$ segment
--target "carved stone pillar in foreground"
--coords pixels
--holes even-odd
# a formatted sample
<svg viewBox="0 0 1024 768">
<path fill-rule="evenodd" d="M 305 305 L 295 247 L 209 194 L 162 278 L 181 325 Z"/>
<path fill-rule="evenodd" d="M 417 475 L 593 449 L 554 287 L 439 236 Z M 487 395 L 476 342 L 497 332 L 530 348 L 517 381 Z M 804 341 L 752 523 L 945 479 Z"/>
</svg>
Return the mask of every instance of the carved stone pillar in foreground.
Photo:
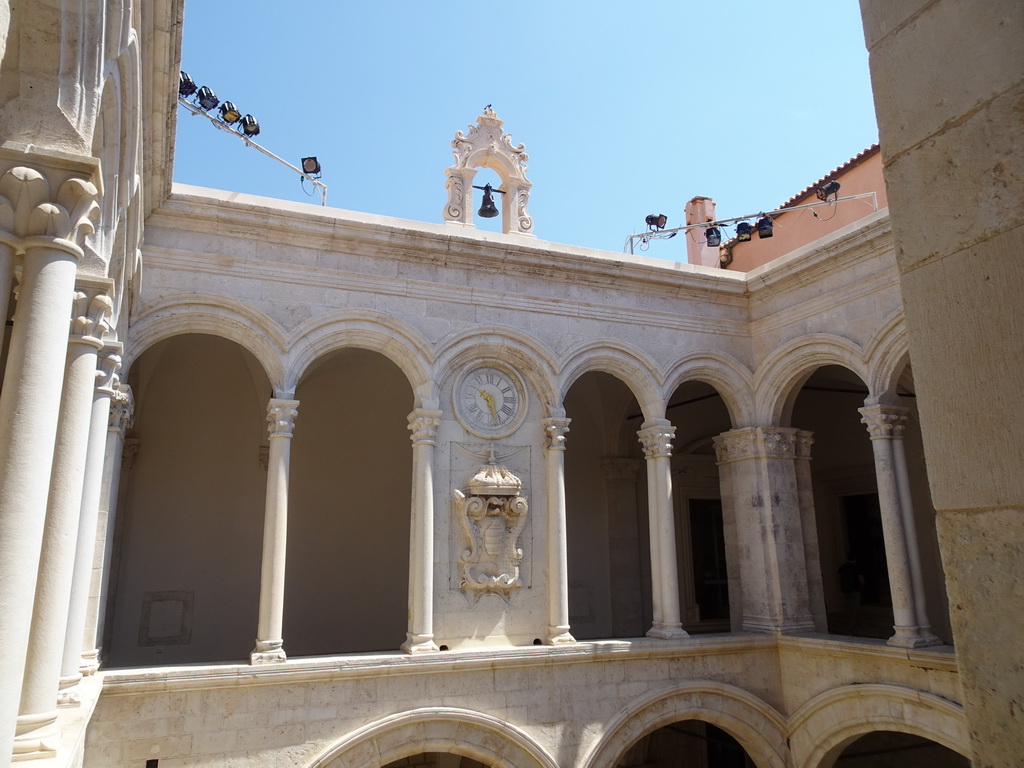
<svg viewBox="0 0 1024 768">
<path fill-rule="evenodd" d="M 906 409 L 896 406 L 874 405 L 859 409 L 870 436 L 873 449 L 886 556 L 896 633 L 887 641 L 890 646 L 913 648 L 941 644 L 940 640 L 931 633 L 925 611 L 923 586 L 909 494 L 909 486 L 906 476 L 905 456 L 902 449 L 902 434 L 906 420 Z M 905 498 L 901 498 L 899 474 L 904 476 Z M 917 561 L 916 581 L 912 562 L 913 558 Z M 894 448 L 899 441 L 899 449 Z"/>
<path fill-rule="evenodd" d="M 547 643 L 553 645 L 577 642 L 570 632 L 568 597 L 568 579 L 564 458 L 566 435 L 569 431 L 570 418 L 549 418 L 542 422 L 545 435 L 545 454 L 548 515 L 548 614 Z"/>
<path fill-rule="evenodd" d="M 722 477 L 723 499 L 736 525 L 726 527 L 726 534 L 738 537 L 737 545 L 726 549 L 738 554 L 740 594 L 730 594 L 730 603 L 741 605 L 741 629 L 745 631 L 784 633 L 814 631 L 810 605 L 799 487 L 795 465 L 799 430 L 787 428 L 745 428 L 725 432 L 713 440 Z"/>
<path fill-rule="evenodd" d="M 674 517 L 672 501 L 671 466 L 671 441 L 676 429 L 666 420 L 658 419 L 644 424 L 638 434 L 647 464 L 652 576 L 653 627 L 646 634 L 651 637 L 665 639 L 688 636 L 681 625 Z"/>
<path fill-rule="evenodd" d="M 407 418 L 413 446 L 409 584 L 409 622 L 406 641 L 400 647 L 409 654 L 439 651 L 433 636 L 434 517 L 433 460 L 436 432 L 440 424 L 441 410 L 415 409 Z"/>
<path fill-rule="evenodd" d="M 0 617 L 0 715 L 0 761 L 12 753 L 32 615 L 68 339 L 68 318 L 72 302 L 77 264 L 83 254 L 78 242 L 92 228 L 91 221 L 98 213 L 95 186 L 83 178 L 95 169 L 83 167 L 60 185 L 52 184 L 38 171 L 23 166 L 11 169 L 0 177 L 0 222 L 8 222 L 14 229 L 0 232 L 0 239 L 23 255 L 21 280 L 0 401 L 0 499 Z"/>
<path fill-rule="evenodd" d="M 112 287 L 111 281 L 81 279 L 74 294 L 67 358 L 52 468 L 51 487 L 46 512 L 46 523 L 39 564 L 37 584 L 14 749 L 17 759 L 55 756 L 59 743 L 59 734 L 53 726 L 57 717 L 57 705 L 73 579 L 98 359 L 113 304 L 108 292 Z"/>
<path fill-rule="evenodd" d="M 256 646 L 250 656 L 252 664 L 284 662 L 287 658 L 283 646 L 283 621 L 286 566 L 287 512 L 291 440 L 297 415 L 298 401 L 287 399 L 270 399 L 267 411 L 269 438 L 269 454 L 261 577 L 259 616 Z"/>
</svg>

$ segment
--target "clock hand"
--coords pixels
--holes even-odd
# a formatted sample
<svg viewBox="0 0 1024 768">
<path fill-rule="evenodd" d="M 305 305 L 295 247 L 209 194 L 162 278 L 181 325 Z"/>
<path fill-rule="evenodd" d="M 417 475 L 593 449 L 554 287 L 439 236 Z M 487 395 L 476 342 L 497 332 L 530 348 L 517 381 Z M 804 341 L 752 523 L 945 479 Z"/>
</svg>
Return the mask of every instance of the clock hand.
<svg viewBox="0 0 1024 768">
<path fill-rule="evenodd" d="M 496 425 L 499 423 L 493 396 L 488 392 L 480 388 L 479 393 L 487 403 L 492 415 L 493 420 Z"/>
</svg>

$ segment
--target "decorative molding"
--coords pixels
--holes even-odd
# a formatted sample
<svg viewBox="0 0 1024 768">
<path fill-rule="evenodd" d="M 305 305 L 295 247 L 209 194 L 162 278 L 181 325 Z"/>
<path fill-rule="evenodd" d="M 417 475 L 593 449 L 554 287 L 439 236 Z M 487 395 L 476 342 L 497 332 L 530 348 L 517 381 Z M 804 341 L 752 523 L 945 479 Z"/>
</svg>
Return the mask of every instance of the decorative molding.
<svg viewBox="0 0 1024 768">
<path fill-rule="evenodd" d="M 46 246 L 66 251 L 79 260 L 83 255 L 81 244 L 85 236 L 93 232 L 100 213 L 97 188 L 92 182 L 74 176 L 62 182 L 53 196 L 50 182 L 43 173 L 31 167 L 17 166 L 6 171 L 0 178 L 0 242 L 5 242 L 21 254 L 31 247 Z"/>
<path fill-rule="evenodd" d="M 566 435 L 570 431 L 569 426 L 571 419 L 565 418 L 548 418 L 541 422 L 544 431 L 545 441 L 545 446 L 546 450 L 564 451 L 566 447 Z"/>
<path fill-rule="evenodd" d="M 112 396 L 108 421 L 108 430 L 119 432 L 123 437 L 134 424 L 134 397 L 130 386 L 118 383 Z M 126 442 L 125 448 L 126 456 L 128 447 Z"/>
<path fill-rule="evenodd" d="M 524 552 L 519 544 L 519 537 L 527 521 L 528 504 L 526 498 L 520 495 L 522 481 L 505 467 L 496 465 L 492 456 L 490 463 L 480 468 L 468 485 L 468 494 L 454 490 L 455 513 L 462 529 L 466 546 L 459 559 L 460 588 L 476 602 L 484 594 L 493 593 L 508 601 L 513 590 L 522 586 L 519 572 Z"/>
<path fill-rule="evenodd" d="M 96 378 L 96 389 L 97 393 L 111 398 L 112 402 L 118 397 L 120 381 L 118 374 L 122 363 L 120 344 L 104 346 L 101 350 L 98 358 Z"/>
<path fill-rule="evenodd" d="M 268 404 L 267 413 L 268 430 L 270 438 L 291 438 L 293 434 L 295 421 L 297 419 L 299 400 L 271 399 Z"/>
<path fill-rule="evenodd" d="M 408 415 L 408 428 L 411 433 L 410 438 L 413 445 L 436 445 L 436 433 L 440 423 L 441 411 L 432 409 L 416 409 Z"/>
<path fill-rule="evenodd" d="M 909 409 L 901 406 L 883 405 L 873 405 L 857 409 L 862 416 L 861 422 L 865 424 L 872 440 L 879 439 L 901 439 L 906 425 Z"/>
<path fill-rule="evenodd" d="M 108 285 L 82 285 L 81 280 L 74 293 L 71 311 L 70 342 L 87 344 L 98 349 L 104 346 L 104 337 L 111 331 L 109 321 L 113 311 L 113 302 L 107 292 Z"/>
<path fill-rule="evenodd" d="M 676 428 L 666 423 L 645 427 L 638 431 L 638 438 L 642 446 L 645 459 L 668 458 L 672 456 L 672 441 Z"/>
<path fill-rule="evenodd" d="M 809 458 L 810 445 L 813 441 L 809 432 L 804 432 L 805 437 L 800 437 L 800 430 L 780 427 L 734 429 L 713 438 L 717 461 L 720 464 L 753 458 L 771 458 L 782 459 Z"/>
<path fill-rule="evenodd" d="M 810 460 L 811 456 L 811 448 L 814 442 L 813 432 L 805 430 L 799 430 L 796 432 L 795 447 L 796 452 L 794 456 L 798 459 Z"/>
</svg>

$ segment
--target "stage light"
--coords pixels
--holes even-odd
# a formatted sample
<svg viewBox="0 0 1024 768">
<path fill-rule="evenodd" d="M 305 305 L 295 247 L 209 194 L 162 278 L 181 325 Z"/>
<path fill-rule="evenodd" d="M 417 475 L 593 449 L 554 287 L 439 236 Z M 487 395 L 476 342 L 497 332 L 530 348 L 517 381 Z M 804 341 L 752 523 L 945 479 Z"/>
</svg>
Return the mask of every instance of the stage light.
<svg viewBox="0 0 1024 768">
<path fill-rule="evenodd" d="M 721 243 L 721 232 L 719 228 L 713 226 L 705 229 L 706 245 L 712 247 L 719 246 Z"/>
<path fill-rule="evenodd" d="M 768 216 L 764 216 L 756 222 L 756 228 L 758 233 L 759 239 L 765 239 L 773 236 L 773 220 Z"/>
<path fill-rule="evenodd" d="M 667 223 L 667 216 L 664 214 L 653 214 L 646 216 L 645 221 L 648 227 L 652 230 L 664 229 Z"/>
<path fill-rule="evenodd" d="M 237 122 L 241 117 L 241 113 L 232 102 L 225 101 L 220 106 L 220 117 L 223 122 L 230 125 Z"/>
<path fill-rule="evenodd" d="M 180 71 L 179 84 L 179 96 L 183 98 L 187 98 L 195 94 L 198 88 L 192 78 L 185 71 Z"/>
<path fill-rule="evenodd" d="M 218 106 L 219 100 L 214 92 L 208 86 L 203 86 L 198 91 L 196 95 L 196 100 L 199 107 L 205 111 L 208 111 Z"/>
<path fill-rule="evenodd" d="M 254 137 L 260 134 L 260 127 L 258 122 L 251 114 L 247 114 L 241 118 L 240 124 L 241 132 L 247 137 Z"/>
<path fill-rule="evenodd" d="M 319 178 L 321 171 L 321 165 L 316 157 L 306 157 L 301 159 L 301 167 L 303 172 L 308 176 L 314 176 Z"/>
<path fill-rule="evenodd" d="M 828 201 L 829 196 L 832 196 L 834 200 L 838 198 L 838 192 L 840 188 L 840 182 L 832 180 L 818 188 L 816 193 L 819 200 Z"/>
<path fill-rule="evenodd" d="M 748 222 L 739 222 L 736 226 L 736 240 L 742 242 L 750 241 L 752 238 L 753 226 Z"/>
</svg>

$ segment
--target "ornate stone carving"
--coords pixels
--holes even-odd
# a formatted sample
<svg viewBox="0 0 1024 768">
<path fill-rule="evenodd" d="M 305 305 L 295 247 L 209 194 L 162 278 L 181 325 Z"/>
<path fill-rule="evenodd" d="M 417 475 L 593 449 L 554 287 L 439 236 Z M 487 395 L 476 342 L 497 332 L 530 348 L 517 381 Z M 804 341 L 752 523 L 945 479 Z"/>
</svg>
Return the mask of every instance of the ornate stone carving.
<svg viewBox="0 0 1024 768">
<path fill-rule="evenodd" d="M 649 460 L 659 458 L 670 458 L 672 454 L 672 439 L 675 433 L 675 427 L 668 425 L 656 425 L 639 430 L 637 434 L 642 446 L 645 458 Z"/>
<path fill-rule="evenodd" d="M 545 437 L 545 447 L 549 450 L 565 451 L 566 435 L 570 431 L 569 426 L 571 420 L 566 418 L 550 418 L 542 421 Z"/>
<path fill-rule="evenodd" d="M 459 560 L 460 588 L 476 602 L 484 594 L 493 593 L 509 601 L 512 591 L 522 586 L 519 573 L 523 552 L 519 544 L 519 538 L 527 520 L 528 502 L 521 494 L 521 481 L 506 468 L 495 464 L 492 453 L 491 462 L 481 468 L 468 484 L 468 495 L 458 490 L 454 491 L 455 511 L 463 532 L 466 547 Z"/>
<path fill-rule="evenodd" d="M 796 440 L 795 444 L 796 450 L 796 458 L 801 459 L 811 459 L 811 448 L 814 442 L 812 431 L 802 430 L 798 430 L 796 434 Z"/>
<path fill-rule="evenodd" d="M 858 409 L 862 416 L 861 422 L 866 425 L 871 439 L 901 439 L 906 425 L 908 409 L 901 406 L 879 405 L 874 405 Z"/>
<path fill-rule="evenodd" d="M 298 401 L 293 400 L 271 399 L 268 404 L 267 417 L 269 435 L 271 439 L 280 437 L 291 438 L 293 434 L 294 424 L 298 414 Z"/>
<path fill-rule="evenodd" d="M 72 307 L 70 335 L 71 342 L 84 343 L 100 348 L 104 343 L 103 339 L 110 330 L 109 319 L 113 311 L 113 303 L 105 288 L 86 286 L 75 290 Z"/>
<path fill-rule="evenodd" d="M 414 445 L 435 445 L 436 432 L 440 424 L 441 411 L 437 410 L 417 409 L 410 413 L 408 417 L 408 428 L 411 432 L 410 439 Z"/>
<path fill-rule="evenodd" d="M 473 226 L 472 183 L 477 167 L 486 167 L 496 172 L 501 179 L 502 205 L 502 229 L 505 234 L 514 233 L 532 236 L 533 222 L 527 210 L 531 185 L 525 174 L 528 157 L 523 144 L 513 145 L 510 134 L 502 132 L 503 123 L 489 105 L 478 118 L 476 126 L 469 126 L 468 133 L 456 131 L 452 144 L 456 164 L 446 169 L 446 187 L 448 198 L 443 214 L 445 221 Z"/>
<path fill-rule="evenodd" d="M 118 384 L 112 397 L 108 422 L 108 429 L 120 432 L 122 436 L 134 425 L 134 401 L 131 386 Z"/>
<path fill-rule="evenodd" d="M 96 377 L 96 389 L 98 393 L 108 396 L 113 400 L 119 395 L 118 389 L 120 382 L 118 374 L 122 361 L 120 354 L 121 348 L 119 344 L 115 346 L 107 346 L 102 349 L 99 355 Z"/>
<path fill-rule="evenodd" d="M 798 450 L 806 450 L 808 458 L 811 442 L 810 433 L 805 433 L 804 445 L 798 445 L 801 439 L 796 429 L 778 427 L 750 428 L 733 430 L 713 438 L 717 461 L 720 464 L 751 458 L 765 458 L 794 459 L 798 454 Z"/>
<path fill-rule="evenodd" d="M 70 252 L 79 259 L 83 254 L 80 244 L 84 236 L 93 233 L 100 211 L 97 201 L 98 191 L 94 184 L 82 178 L 69 178 L 60 185 L 55 196 L 51 194 L 51 186 L 43 174 L 32 168 L 18 166 L 6 171 L 0 178 L 0 242 L 5 242 L 21 252 L 35 245 L 46 245 Z"/>
</svg>

